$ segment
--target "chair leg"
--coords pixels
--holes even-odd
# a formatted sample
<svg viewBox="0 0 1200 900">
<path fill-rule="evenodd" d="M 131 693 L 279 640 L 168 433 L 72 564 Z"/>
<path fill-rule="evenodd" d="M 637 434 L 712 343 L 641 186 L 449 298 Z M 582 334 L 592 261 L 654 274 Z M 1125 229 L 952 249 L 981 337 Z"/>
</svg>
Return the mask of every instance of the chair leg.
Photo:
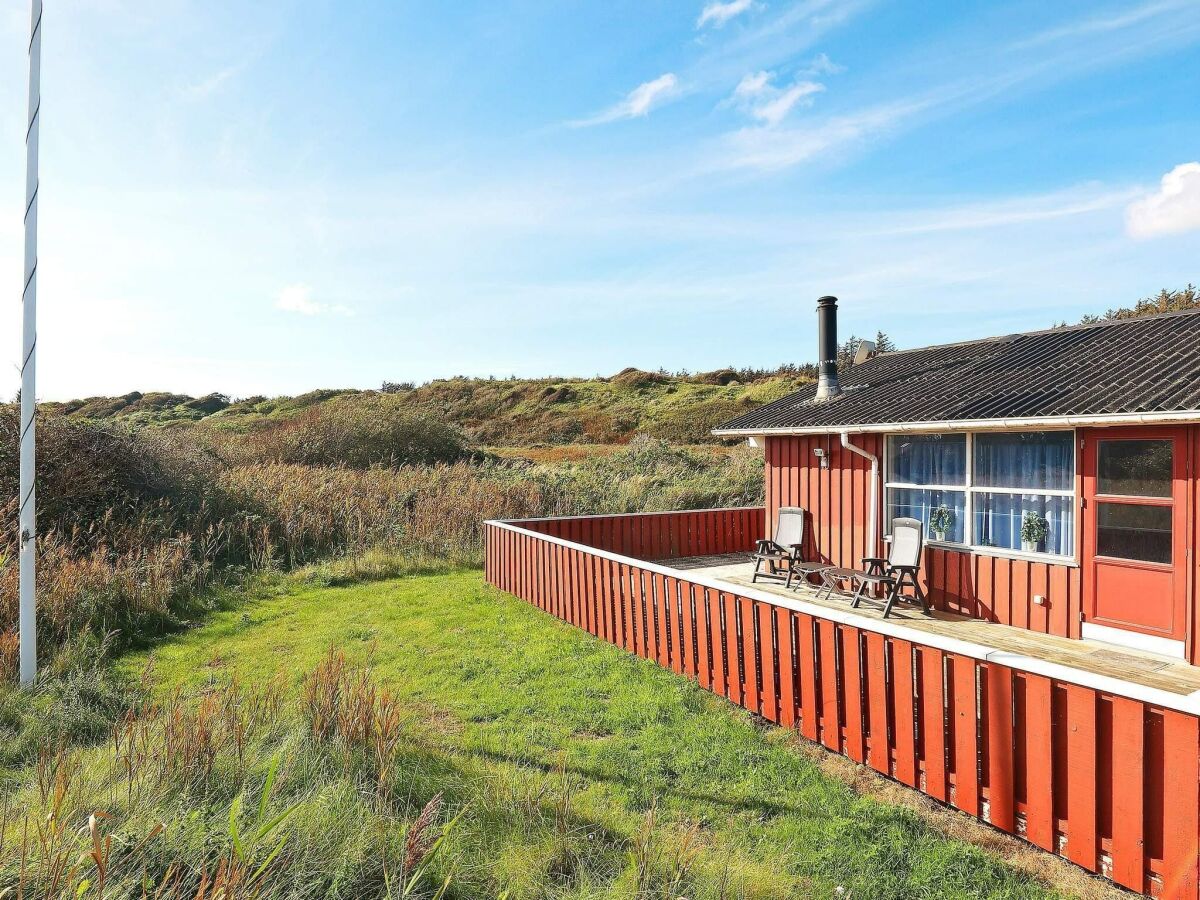
<svg viewBox="0 0 1200 900">
<path fill-rule="evenodd" d="M 822 573 L 822 584 L 816 595 L 818 601 L 831 598 L 834 587 L 833 579 Z"/>
<path fill-rule="evenodd" d="M 851 605 L 851 608 L 858 608 L 868 584 L 868 582 L 864 580 L 857 580 L 858 582 L 855 587 L 855 591 Z"/>
<path fill-rule="evenodd" d="M 892 582 L 883 614 L 884 619 L 889 617 L 895 602 L 899 595 L 903 575 Z"/>
<path fill-rule="evenodd" d="M 789 564 L 788 569 L 787 578 L 785 584 L 785 589 L 790 589 L 792 584 L 795 573 L 794 567 Z"/>
<path fill-rule="evenodd" d="M 919 579 L 914 575 L 913 580 L 913 584 L 917 597 L 921 604 L 924 614 L 929 615 L 931 611 L 931 607 L 926 594 L 919 584 Z"/>
<path fill-rule="evenodd" d="M 756 583 L 756 580 L 759 575 L 760 570 L 763 560 L 760 558 L 756 560 L 754 572 L 752 576 L 752 584 Z"/>
</svg>

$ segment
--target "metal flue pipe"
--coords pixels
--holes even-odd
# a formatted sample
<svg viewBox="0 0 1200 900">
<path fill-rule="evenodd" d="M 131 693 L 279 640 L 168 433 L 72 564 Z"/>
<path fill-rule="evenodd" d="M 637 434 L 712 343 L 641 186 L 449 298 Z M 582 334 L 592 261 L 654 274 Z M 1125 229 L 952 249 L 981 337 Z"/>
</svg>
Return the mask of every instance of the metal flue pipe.
<svg viewBox="0 0 1200 900">
<path fill-rule="evenodd" d="M 822 401 L 831 399 L 841 393 L 838 377 L 837 297 L 823 295 L 817 302 L 819 339 L 818 383 L 814 399 Z"/>
<path fill-rule="evenodd" d="M 37 670 L 36 629 L 36 552 L 37 548 L 35 470 L 36 379 L 37 220 L 38 216 L 41 47 L 43 0 L 32 0 L 31 33 L 29 48 L 29 77 L 28 122 L 26 141 L 27 158 L 23 308 L 23 346 L 21 372 L 21 398 L 19 539 L 20 543 L 19 579 L 19 629 L 20 651 L 19 673 L 21 684 L 27 686 L 35 681 Z"/>
</svg>

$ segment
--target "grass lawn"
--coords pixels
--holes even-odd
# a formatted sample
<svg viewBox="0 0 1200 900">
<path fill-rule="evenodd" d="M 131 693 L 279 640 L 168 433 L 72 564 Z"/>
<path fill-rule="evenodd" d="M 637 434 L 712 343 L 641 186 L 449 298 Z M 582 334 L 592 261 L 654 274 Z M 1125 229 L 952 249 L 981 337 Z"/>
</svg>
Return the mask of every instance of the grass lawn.
<svg viewBox="0 0 1200 900">
<path fill-rule="evenodd" d="M 949 838 L 914 811 L 862 796 L 821 769 L 820 761 L 785 730 L 761 727 L 743 712 L 683 679 L 579 632 L 484 584 L 480 572 L 468 571 L 338 587 L 287 581 L 276 594 L 224 614 L 156 649 L 152 673 L 154 690 L 199 689 L 234 677 L 253 685 L 286 671 L 287 692 L 299 692 L 301 678 L 336 644 L 352 661 L 369 663 L 377 682 L 398 694 L 406 710 L 407 745 L 399 775 L 416 809 L 438 790 L 445 792 L 449 816 L 467 807 L 442 847 L 441 860 L 454 879 L 449 896 L 734 898 L 831 897 L 875 898 L 1060 896 L 1053 889 L 968 843 Z M 127 657 L 122 666 L 139 673 L 146 657 Z"/>
</svg>

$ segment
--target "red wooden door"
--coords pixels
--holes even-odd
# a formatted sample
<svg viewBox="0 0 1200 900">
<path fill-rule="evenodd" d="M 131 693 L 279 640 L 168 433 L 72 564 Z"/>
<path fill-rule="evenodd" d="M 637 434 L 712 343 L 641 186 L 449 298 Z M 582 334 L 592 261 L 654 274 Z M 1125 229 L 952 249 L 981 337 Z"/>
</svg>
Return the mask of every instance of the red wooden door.
<svg viewBox="0 0 1200 900">
<path fill-rule="evenodd" d="M 1187 444 L 1183 429 L 1148 428 L 1089 431 L 1083 441 L 1083 488 L 1082 509 L 1085 623 L 1120 632 L 1088 635 L 1105 639 L 1126 633 L 1119 642 L 1170 653 L 1175 651 L 1160 641 L 1183 642 L 1185 635 L 1186 605 L 1186 514 Z M 1138 634 L 1161 640 L 1139 640 Z"/>
</svg>

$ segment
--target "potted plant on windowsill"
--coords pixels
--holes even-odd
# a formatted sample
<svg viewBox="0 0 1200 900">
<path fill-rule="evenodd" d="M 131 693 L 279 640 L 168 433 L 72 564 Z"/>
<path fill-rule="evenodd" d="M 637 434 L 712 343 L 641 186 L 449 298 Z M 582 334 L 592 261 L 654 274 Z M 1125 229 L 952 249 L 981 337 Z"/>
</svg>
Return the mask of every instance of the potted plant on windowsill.
<svg viewBox="0 0 1200 900">
<path fill-rule="evenodd" d="M 1026 552 L 1043 552 L 1044 544 L 1048 536 L 1048 520 L 1043 516 L 1033 511 L 1026 511 L 1023 516 L 1021 530 L 1022 550 Z"/>
<path fill-rule="evenodd" d="M 943 543 L 948 541 L 948 536 L 952 533 L 956 519 L 954 511 L 945 505 L 940 505 L 931 511 L 930 526 L 935 540 Z"/>
</svg>

